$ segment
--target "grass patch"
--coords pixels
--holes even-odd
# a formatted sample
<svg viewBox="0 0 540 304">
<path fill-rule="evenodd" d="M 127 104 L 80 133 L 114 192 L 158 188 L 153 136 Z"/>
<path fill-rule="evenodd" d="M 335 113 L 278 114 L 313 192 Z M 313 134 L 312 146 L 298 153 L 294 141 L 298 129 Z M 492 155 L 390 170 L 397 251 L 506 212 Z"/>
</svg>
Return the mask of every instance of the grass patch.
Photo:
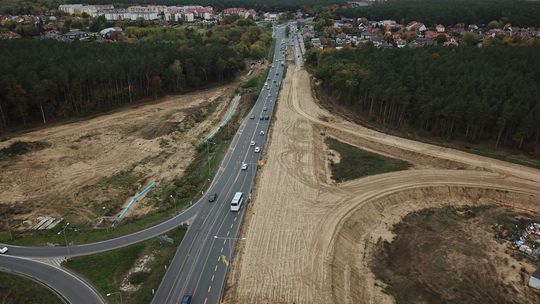
<svg viewBox="0 0 540 304">
<path fill-rule="evenodd" d="M 410 165 L 409 163 L 399 160 L 382 156 L 377 154 L 365 151 L 332 138 L 326 138 L 326 143 L 330 149 L 338 152 L 340 156 L 340 163 L 331 163 L 332 177 L 335 181 L 342 182 L 366 176 L 390 172 L 409 169 Z"/>
<path fill-rule="evenodd" d="M 80 274 L 89 280 L 104 296 L 108 293 L 118 292 L 124 280 L 129 281 L 132 285 L 137 287 L 137 291 L 122 291 L 123 303 L 150 303 L 152 298 L 152 289 L 157 290 L 159 284 L 165 272 L 165 265 L 169 264 L 187 229 L 182 227 L 167 233 L 167 236 L 173 239 L 174 243 L 168 243 L 156 238 L 126 247 L 103 253 L 89 256 L 75 257 L 70 259 L 63 264 L 65 266 Z M 139 260 L 146 256 L 154 257 L 144 267 L 149 269 L 146 271 L 140 271 L 129 274 L 130 271 Z M 120 303 L 120 297 L 117 295 L 111 295 L 109 303 Z"/>
<path fill-rule="evenodd" d="M 470 144 L 455 144 L 454 147 L 463 151 L 476 154 L 483 156 L 492 158 L 513 163 L 534 168 L 540 169 L 540 159 L 537 157 L 531 156 L 522 152 L 522 151 L 503 148 L 495 148 L 492 146 L 487 146 L 484 144 Z"/>
<path fill-rule="evenodd" d="M 65 303 L 57 294 L 41 284 L 31 279 L 10 273 L 0 272 L 0 303 L 5 304 L 20 304 L 43 303 L 47 303 L 56 304 Z"/>
</svg>

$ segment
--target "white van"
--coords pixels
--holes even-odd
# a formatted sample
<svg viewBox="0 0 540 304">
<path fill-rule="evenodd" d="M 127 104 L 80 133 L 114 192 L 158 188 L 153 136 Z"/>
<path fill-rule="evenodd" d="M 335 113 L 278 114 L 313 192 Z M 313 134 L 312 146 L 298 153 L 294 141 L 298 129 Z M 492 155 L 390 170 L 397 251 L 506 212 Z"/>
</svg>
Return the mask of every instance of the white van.
<svg viewBox="0 0 540 304">
<path fill-rule="evenodd" d="M 243 193 L 241 192 L 236 192 L 231 202 L 230 210 L 234 212 L 238 212 L 243 202 Z"/>
</svg>

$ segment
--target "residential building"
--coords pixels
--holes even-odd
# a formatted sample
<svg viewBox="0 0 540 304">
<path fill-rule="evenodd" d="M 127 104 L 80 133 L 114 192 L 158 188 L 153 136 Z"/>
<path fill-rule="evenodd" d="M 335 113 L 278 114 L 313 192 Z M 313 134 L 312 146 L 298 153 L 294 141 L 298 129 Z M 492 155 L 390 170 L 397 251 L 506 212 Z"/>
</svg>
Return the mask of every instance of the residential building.
<svg viewBox="0 0 540 304">
<path fill-rule="evenodd" d="M 6 31 L 4 32 L 0 32 L 0 40 L 4 40 L 19 39 L 21 38 L 21 35 L 17 33 L 10 31 Z"/>
<path fill-rule="evenodd" d="M 442 24 L 437 24 L 436 27 L 436 31 L 439 33 L 444 33 L 446 29 L 445 28 Z"/>
<path fill-rule="evenodd" d="M 226 8 L 228 9 L 224 9 L 223 14 L 224 16 L 233 15 L 235 14 L 245 18 L 251 17 L 254 18 L 256 17 L 256 13 L 255 10 L 251 9 L 241 8 Z"/>
</svg>

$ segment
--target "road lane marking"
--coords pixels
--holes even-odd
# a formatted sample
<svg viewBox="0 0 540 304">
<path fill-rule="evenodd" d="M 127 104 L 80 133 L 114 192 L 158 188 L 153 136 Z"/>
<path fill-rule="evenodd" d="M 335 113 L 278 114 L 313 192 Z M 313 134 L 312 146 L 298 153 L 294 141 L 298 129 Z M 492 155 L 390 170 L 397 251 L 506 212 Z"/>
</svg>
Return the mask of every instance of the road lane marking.
<svg viewBox="0 0 540 304">
<path fill-rule="evenodd" d="M 234 219 L 235 223 L 236 222 L 237 218 L 236 216 Z"/>
<path fill-rule="evenodd" d="M 211 280 L 211 281 L 215 281 L 214 280 L 215 275 L 213 273 Z"/>
<path fill-rule="evenodd" d="M 224 248 L 223 246 L 221 249 L 221 254 L 223 252 Z"/>
<path fill-rule="evenodd" d="M 230 234 L 230 229 L 227 233 L 227 238 Z"/>
<path fill-rule="evenodd" d="M 231 223 L 230 228 L 232 228 L 234 224 L 232 224 Z"/>
<path fill-rule="evenodd" d="M 207 303 L 208 299 L 209 298 L 205 298 L 204 303 L 205 304 Z"/>
<path fill-rule="evenodd" d="M 244 121 L 241 128 L 241 132 L 236 133 L 231 146 L 231 151 L 236 151 L 240 153 L 240 159 L 242 159 L 242 153 L 245 160 L 251 153 L 250 149 L 247 149 L 244 151 L 237 151 L 238 147 L 241 145 L 241 140 L 243 136 L 248 135 L 245 137 L 253 139 L 256 137 L 259 130 L 260 123 L 258 120 L 252 132 L 245 132 L 248 124 Z M 236 159 L 234 156 L 234 153 L 231 153 L 226 163 L 224 173 L 231 164 L 234 166 Z M 232 186 L 236 183 L 240 176 L 239 170 L 236 174 L 236 176 L 232 175 L 226 180 L 225 185 L 229 184 L 233 178 Z M 214 226 L 219 223 L 217 218 L 212 220 L 211 226 Z M 189 278 L 191 279 L 191 275 L 196 267 L 191 267 L 190 272 Z M 207 218 L 214 216 L 213 208 Z M 199 275 L 199 278 L 196 286 L 198 286 L 200 282 L 202 276 Z M 242 187 L 248 181 L 244 178 L 242 183 Z M 225 218 L 223 218 L 222 223 L 219 227 L 218 231 L 225 222 Z M 209 250 L 206 260 L 208 260 L 210 254 Z M 216 210 L 215 215 L 217 215 L 220 210 Z M 203 269 L 205 268 L 206 262 L 203 263 Z M 226 244 L 227 239 L 224 240 L 223 244 Z M 258 100 L 257 103 L 261 102 L 263 100 Z M 262 105 L 266 105 L 265 101 Z M 231 190 L 229 188 L 228 194 Z M 201 248 L 205 246 L 203 245 Z M 219 257 L 218 260 L 219 263 Z M 217 270 L 217 264 L 216 267 Z"/>
<path fill-rule="evenodd" d="M 210 293 L 211 289 L 212 286 L 209 286 L 208 289 L 208 293 Z"/>
</svg>

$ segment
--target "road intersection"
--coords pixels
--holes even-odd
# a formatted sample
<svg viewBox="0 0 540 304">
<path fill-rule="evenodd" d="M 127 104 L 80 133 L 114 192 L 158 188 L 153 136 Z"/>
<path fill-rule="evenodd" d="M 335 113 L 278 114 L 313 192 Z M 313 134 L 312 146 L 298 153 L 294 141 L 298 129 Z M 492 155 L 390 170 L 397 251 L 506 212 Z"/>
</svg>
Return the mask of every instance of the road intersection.
<svg viewBox="0 0 540 304">
<path fill-rule="evenodd" d="M 232 258 L 245 207 L 249 200 L 258 166 L 257 166 L 261 153 L 255 153 L 250 141 L 256 141 L 256 146 L 263 150 L 271 120 L 263 118 L 274 112 L 274 108 L 284 74 L 284 55 L 285 24 L 274 27 L 275 47 L 274 56 L 265 86 L 262 88 L 256 103 L 248 115 L 243 121 L 231 144 L 213 181 L 206 194 L 218 193 L 218 198 L 215 202 L 209 203 L 206 195 L 188 209 L 172 218 L 149 228 L 124 236 L 99 242 L 79 245 L 42 247 L 34 246 L 11 246 L 7 255 L 0 260 L 0 269 L 28 276 L 38 280 L 55 290 L 71 303 L 105 303 L 103 297 L 88 283 L 67 271 L 36 260 L 59 257 L 87 255 L 117 249 L 161 235 L 185 223 L 192 222 L 173 259 L 155 295 L 152 303 L 178 303 L 184 294 L 193 294 L 193 303 L 219 303 L 229 263 Z M 237 212 L 230 212 L 230 201 L 236 192 L 243 192 L 245 197 L 244 206 Z M 240 170 L 242 163 L 248 163 L 248 170 Z"/>
</svg>

